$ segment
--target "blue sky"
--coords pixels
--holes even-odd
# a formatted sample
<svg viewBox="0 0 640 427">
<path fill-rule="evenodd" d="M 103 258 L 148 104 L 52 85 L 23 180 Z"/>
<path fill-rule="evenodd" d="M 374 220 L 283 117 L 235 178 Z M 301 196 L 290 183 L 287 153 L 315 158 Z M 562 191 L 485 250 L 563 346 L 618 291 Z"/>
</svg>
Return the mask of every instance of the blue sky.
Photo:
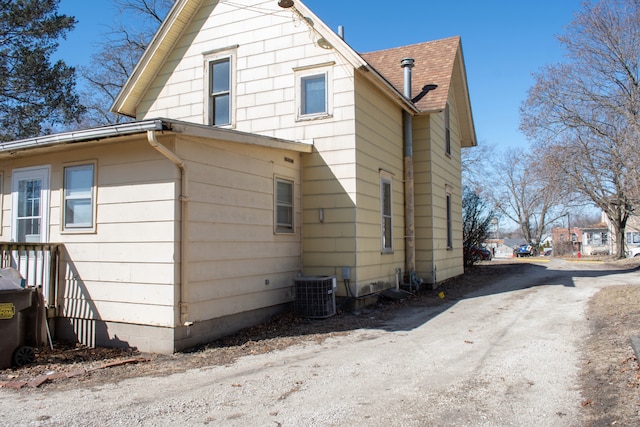
<svg viewBox="0 0 640 427">
<path fill-rule="evenodd" d="M 478 143 L 503 147 L 527 145 L 525 137 L 518 131 L 520 106 L 533 82 L 531 75 L 545 65 L 562 61 L 562 52 L 555 36 L 563 32 L 581 6 L 583 0 L 547 0 L 527 1 L 499 0 L 461 0 L 455 1 L 409 0 L 392 2 L 380 0 L 359 1 L 331 0 L 305 0 L 305 4 L 336 32 L 339 25 L 345 26 L 345 40 L 358 52 L 366 52 L 459 35 L 461 36 Z M 70 65 L 86 65 L 102 35 L 116 24 L 117 15 L 112 0 L 61 0 L 59 12 L 75 16 L 78 21 L 77 26 L 61 44 L 56 56 L 63 59 Z"/>
</svg>

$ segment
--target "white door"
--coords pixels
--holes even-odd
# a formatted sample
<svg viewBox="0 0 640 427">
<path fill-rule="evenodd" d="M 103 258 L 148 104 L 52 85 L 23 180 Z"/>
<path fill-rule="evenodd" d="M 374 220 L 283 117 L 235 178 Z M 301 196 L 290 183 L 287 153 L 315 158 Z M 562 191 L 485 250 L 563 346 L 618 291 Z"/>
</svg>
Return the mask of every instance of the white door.
<svg viewBox="0 0 640 427">
<path fill-rule="evenodd" d="M 49 214 L 49 182 L 50 170 L 49 165 L 31 168 L 19 169 L 12 171 L 12 216 L 11 241 L 19 243 L 39 243 L 48 242 Z M 44 259 L 42 251 L 17 251 L 13 254 L 15 266 L 27 280 L 27 284 L 34 286 L 42 286 L 46 295 L 47 287 L 43 280 L 47 275 L 49 261 Z"/>
</svg>

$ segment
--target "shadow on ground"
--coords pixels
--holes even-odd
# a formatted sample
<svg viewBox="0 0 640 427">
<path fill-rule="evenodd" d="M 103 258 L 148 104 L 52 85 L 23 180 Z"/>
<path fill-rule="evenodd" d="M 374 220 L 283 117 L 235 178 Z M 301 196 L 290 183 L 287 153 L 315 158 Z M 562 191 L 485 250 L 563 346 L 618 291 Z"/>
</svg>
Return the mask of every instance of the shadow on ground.
<svg viewBox="0 0 640 427">
<path fill-rule="evenodd" d="M 639 261 L 633 264 L 609 263 L 592 264 L 567 262 L 559 260 L 548 262 L 529 260 L 525 262 L 512 260 L 484 262 L 467 270 L 464 275 L 444 282 L 435 291 L 425 286 L 418 292 L 400 300 L 380 297 L 376 304 L 354 312 L 338 310 L 337 315 L 324 319 L 308 319 L 297 316 L 292 312 L 286 312 L 274 317 L 268 322 L 242 330 L 232 335 L 203 346 L 171 355 L 147 355 L 149 362 L 125 365 L 96 371 L 79 379 L 59 380 L 45 386 L 51 388 L 64 388 L 78 386 L 80 381 L 85 386 L 118 381 L 133 377 L 170 374 L 207 366 L 230 364 L 242 356 L 266 353 L 312 342 L 321 343 L 330 338 L 341 336 L 360 329 L 391 331 L 408 330 L 422 326 L 460 301 L 502 293 L 514 292 L 538 286 L 560 286 L 573 287 L 575 277 L 599 277 L 638 270 Z M 138 353 L 129 349 L 97 349 L 54 342 L 55 351 L 43 350 L 34 365 L 12 370 L 0 371 L 0 378 L 29 378 L 48 371 L 62 372 L 83 367 L 87 368 L 98 359 L 103 363 L 130 358 Z"/>
</svg>

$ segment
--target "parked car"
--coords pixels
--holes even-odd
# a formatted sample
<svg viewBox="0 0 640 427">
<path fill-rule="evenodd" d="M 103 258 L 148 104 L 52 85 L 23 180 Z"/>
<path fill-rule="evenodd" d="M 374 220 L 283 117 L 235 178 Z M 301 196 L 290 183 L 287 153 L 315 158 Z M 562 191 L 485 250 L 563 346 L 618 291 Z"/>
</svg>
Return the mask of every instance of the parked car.
<svg viewBox="0 0 640 427">
<path fill-rule="evenodd" d="M 485 248 L 478 246 L 473 246 L 471 247 L 465 248 L 465 258 L 472 259 L 475 261 L 482 260 L 486 260 L 490 261 L 492 259 L 492 255 L 491 251 Z"/>
<path fill-rule="evenodd" d="M 537 248 L 533 245 L 529 244 L 524 244 L 514 249 L 513 254 L 517 257 L 521 257 L 538 256 L 538 252 Z"/>
<path fill-rule="evenodd" d="M 629 247 L 626 253 L 626 255 L 628 258 L 640 256 L 640 246 L 635 246 L 637 247 Z"/>
</svg>

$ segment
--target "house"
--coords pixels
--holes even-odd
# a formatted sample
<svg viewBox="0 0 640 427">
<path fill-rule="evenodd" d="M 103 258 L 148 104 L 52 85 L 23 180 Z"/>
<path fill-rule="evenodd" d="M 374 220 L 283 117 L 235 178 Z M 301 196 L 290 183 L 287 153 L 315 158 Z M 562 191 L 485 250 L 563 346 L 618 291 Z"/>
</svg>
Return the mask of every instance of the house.
<svg viewBox="0 0 640 427">
<path fill-rule="evenodd" d="M 264 320 L 287 307 L 295 298 L 293 282 L 299 277 L 336 277 L 338 295 L 363 302 L 400 281 L 406 287 L 431 286 L 463 273 L 461 207 L 461 148 L 477 145 L 460 38 L 456 37 L 369 53 L 358 53 L 300 1 L 280 0 L 177 0 L 111 108 L 134 119 L 131 123 L 0 144 L 0 165 L 3 208 L 3 255 L 46 289 L 51 327 L 58 336 L 94 345 L 130 345 L 145 351 L 168 353 L 206 342 Z"/>
<path fill-rule="evenodd" d="M 634 250 L 634 255 L 636 251 L 634 249 L 640 245 L 640 217 L 636 215 L 630 215 L 627 220 L 625 230 L 624 242 L 625 246 L 624 250 L 628 257 L 630 254 L 629 250 Z M 610 253 L 614 254 L 616 250 L 616 231 L 607 215 L 603 212 L 601 215 L 602 219 L 601 221 L 607 228 L 608 236 L 610 236 L 609 243 L 610 249 Z"/>
<path fill-rule="evenodd" d="M 625 232 L 625 242 L 627 247 L 630 248 L 640 246 L 640 217 L 635 215 L 631 215 L 627 221 Z"/>
<path fill-rule="evenodd" d="M 591 225 L 582 228 L 582 254 L 587 255 L 608 255 L 613 252 L 611 239 L 609 239 L 609 232 L 608 225 L 605 221 L 600 223 Z"/>
<path fill-rule="evenodd" d="M 600 223 L 584 228 L 583 239 L 583 253 L 588 254 L 615 254 L 617 249 L 616 231 L 611 221 L 603 211 Z M 627 220 L 624 233 L 624 251 L 629 257 L 629 250 L 634 248 L 640 245 L 640 217 L 634 215 L 630 215 Z M 588 247 L 585 238 L 590 238 L 592 243 L 595 247 L 595 253 Z"/>
<path fill-rule="evenodd" d="M 494 239 L 488 239 L 484 242 L 484 246 L 491 251 L 494 258 L 508 258 L 514 256 L 514 249 L 522 244 L 526 244 L 526 240 L 524 239 L 496 238 Z"/>
<path fill-rule="evenodd" d="M 583 237 L 581 229 L 577 227 L 571 227 L 571 233 L 569 239 L 569 229 L 561 227 L 554 227 L 551 231 L 554 255 L 560 256 L 576 254 L 582 250 L 582 239 Z"/>
</svg>

